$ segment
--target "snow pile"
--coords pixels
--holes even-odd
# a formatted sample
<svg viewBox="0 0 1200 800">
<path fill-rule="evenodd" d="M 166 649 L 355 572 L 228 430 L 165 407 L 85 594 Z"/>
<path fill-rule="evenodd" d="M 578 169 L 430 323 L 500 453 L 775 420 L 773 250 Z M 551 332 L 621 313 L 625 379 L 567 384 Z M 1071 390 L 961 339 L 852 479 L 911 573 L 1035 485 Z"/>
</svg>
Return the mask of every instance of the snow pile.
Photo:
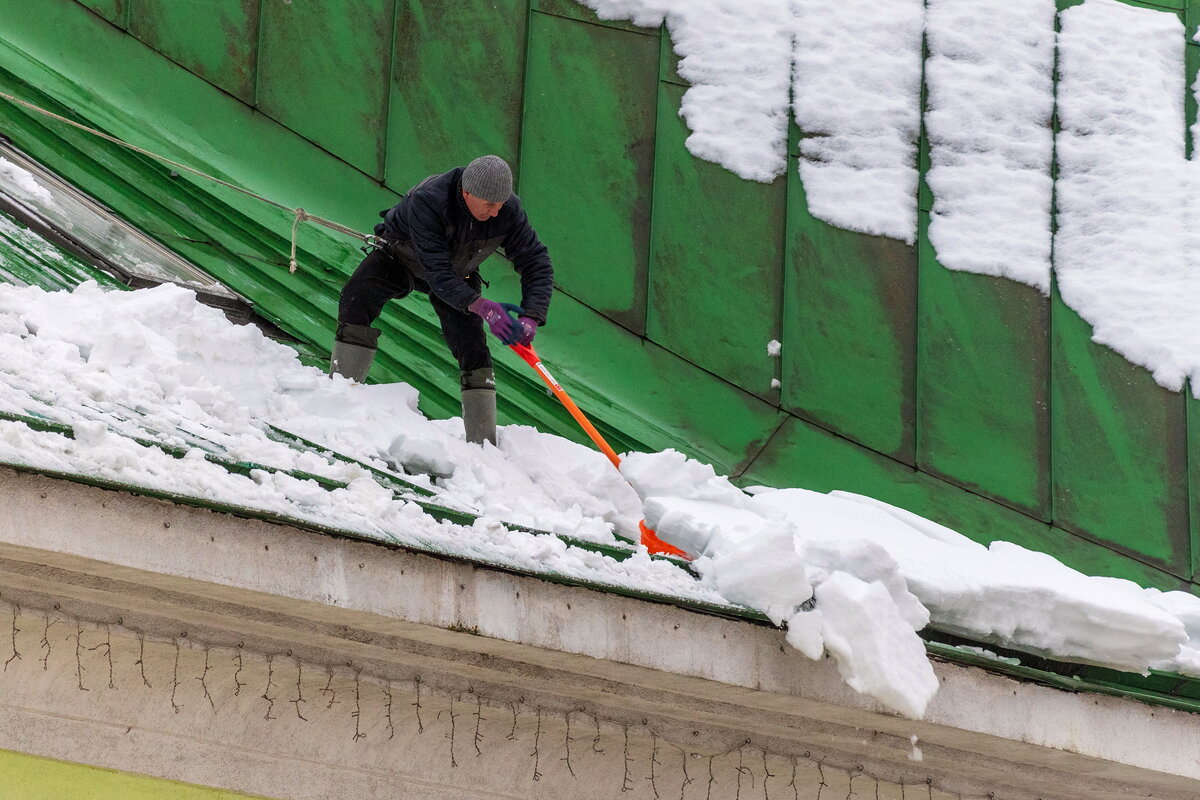
<svg viewBox="0 0 1200 800">
<path fill-rule="evenodd" d="M 481 540 L 454 526 L 435 523 L 413 504 L 396 499 L 364 469 L 278 444 L 263 433 L 268 422 L 383 468 L 384 453 L 405 450 L 450 467 L 454 475 L 437 487 L 439 503 L 510 522 L 603 542 L 614 542 L 613 530 L 632 537 L 640 517 L 640 502 L 603 456 L 576 444 L 525 428 L 506 428 L 501 448 L 469 446 L 462 438 L 461 420 L 430 422 L 415 410 L 416 392 L 404 385 L 359 386 L 300 365 L 294 351 L 264 338 L 256 327 L 231 325 L 219 311 L 197 304 L 193 292 L 170 285 L 133 292 L 104 291 L 90 282 L 69 293 L 0 285 L 0 411 L 42 417 L 74 426 L 76 439 L 31 430 L 21 423 L 0 423 L 0 459 L 8 463 L 89 476 L 260 510 L 539 571 L 551 570 L 611 583 L 632 581 L 648 591 L 661 591 L 721 602 L 675 567 L 641 558 L 620 564 L 563 545 L 558 539 L 513 533 L 497 526 Z M 350 484 L 334 491 L 278 473 L 257 470 L 249 477 L 230 473 L 205 459 L 205 454 L 315 474 Z M 148 438 L 189 450 L 181 460 L 129 438 Z"/>
<path fill-rule="evenodd" d="M 1051 214 L 1053 137 L 1050 124 L 1054 104 L 1055 0 L 929 0 L 927 16 L 929 56 L 924 67 L 929 95 L 925 123 L 930 145 L 931 164 L 926 177 L 934 198 L 928 234 L 942 264 L 954 269 L 1012 278 L 1050 293 Z"/>
<path fill-rule="evenodd" d="M 789 642 L 813 659 L 829 652 L 849 685 L 910 716 L 921 717 L 938 686 L 916 632 L 928 625 L 975 640 L 1017 647 L 1026 651 L 1137 672 L 1160 668 L 1199 676 L 1200 599 L 1185 593 L 1147 590 L 1125 580 L 1084 576 L 1046 555 L 1000 541 L 986 548 L 943 526 L 872 499 L 839 491 L 824 495 L 801 489 L 761 489 L 746 495 L 706 466 L 671 452 L 627 455 L 621 470 L 644 499 L 647 524 L 664 540 L 692 554 L 703 579 L 729 600 L 760 609 L 778 623 L 787 621 Z"/>
<path fill-rule="evenodd" d="M 792 0 L 798 15 L 796 25 L 794 101 L 796 121 L 804 134 L 800 143 L 800 171 L 810 211 L 817 218 L 844 228 L 914 242 L 917 224 L 917 146 L 919 130 L 924 4 L 921 0 L 881 0 L 868 7 L 842 0 Z"/>
<path fill-rule="evenodd" d="M 1159 383 L 1177 391 L 1186 377 L 1200 374 L 1200 264 L 1196 263 L 1198 230 L 1195 166 L 1184 157 L 1184 39 L 1182 22 L 1172 14 L 1128 6 L 1113 0 L 1088 0 L 1086 4 L 1065 10 L 1061 17 L 1059 108 L 1062 126 L 1057 145 L 1060 175 L 1057 187 L 1059 229 L 1055 240 L 1056 270 L 1063 300 L 1094 326 L 1094 339 L 1117 350 L 1128 359 L 1151 370 Z"/>
</svg>

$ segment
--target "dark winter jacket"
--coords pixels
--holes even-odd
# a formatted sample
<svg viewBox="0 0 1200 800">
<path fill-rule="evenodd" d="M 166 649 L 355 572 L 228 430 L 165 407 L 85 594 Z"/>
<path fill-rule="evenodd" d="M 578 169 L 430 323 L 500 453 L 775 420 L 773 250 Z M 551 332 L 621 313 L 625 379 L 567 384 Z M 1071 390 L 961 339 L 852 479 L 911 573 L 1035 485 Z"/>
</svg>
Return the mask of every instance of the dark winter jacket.
<svg viewBox="0 0 1200 800">
<path fill-rule="evenodd" d="M 461 175 L 463 168 L 459 167 L 445 173 L 431 176 L 417 185 L 394 207 L 384 213 L 384 221 L 376 226 L 376 234 L 387 241 L 386 251 L 428 285 L 431 291 L 452 307 L 464 311 L 480 294 L 463 279 L 477 271 L 481 263 L 500 248 L 520 276 L 522 288 L 521 304 L 525 315 L 545 323 L 552 292 L 553 268 L 547 251 L 530 225 L 518 197 L 512 194 L 495 218 L 480 222 L 470 213 L 462 196 Z"/>
</svg>

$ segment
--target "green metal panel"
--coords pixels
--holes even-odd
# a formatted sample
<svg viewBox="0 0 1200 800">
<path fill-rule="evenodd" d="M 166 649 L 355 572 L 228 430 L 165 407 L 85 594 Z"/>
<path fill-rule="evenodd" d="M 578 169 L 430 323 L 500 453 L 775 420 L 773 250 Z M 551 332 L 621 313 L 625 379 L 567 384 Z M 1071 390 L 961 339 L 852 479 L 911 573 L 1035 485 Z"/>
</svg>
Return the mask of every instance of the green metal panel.
<svg viewBox="0 0 1200 800">
<path fill-rule="evenodd" d="M 1049 299 L 1035 288 L 1006 279 L 947 270 L 938 263 L 928 236 L 929 213 L 920 211 L 920 270 L 918 316 L 917 463 L 920 469 L 1001 501 L 1050 522 L 1049 411 Z"/>
<path fill-rule="evenodd" d="M 663 45 L 660 50 L 660 80 L 682 86 L 692 85 L 679 74 L 678 69 L 680 58 L 673 48 L 670 36 L 664 31 L 662 38 Z"/>
<path fill-rule="evenodd" d="M 790 255 L 785 269 L 782 366 L 784 407 L 820 425 L 909 464 L 914 461 L 914 433 L 917 264 L 916 249 L 896 240 L 845 231 L 818 220 L 809 213 L 796 159 L 789 159 L 788 227 Z"/>
<path fill-rule="evenodd" d="M 522 195 L 538 233 L 551 249 L 558 286 L 637 334 L 644 332 L 659 45 L 659 38 L 537 13 L 531 20 L 520 171 Z"/>
<path fill-rule="evenodd" d="M 1051 400 L 1055 524 L 1141 555 L 1183 576 L 1191 572 L 1187 488 L 1187 440 L 1185 398 L 1157 385 L 1147 370 L 1134 366 L 1111 350 L 1091 341 L 1091 327 L 1065 305 L 1055 290 L 1052 305 L 1053 378 Z"/>
<path fill-rule="evenodd" d="M 260 5 L 263 0 L 206 0 L 202 3 L 179 2 L 175 0 L 128 0 L 131 4 L 129 32 L 194 73 L 250 104 L 255 102 L 254 89 Z"/>
<path fill-rule="evenodd" d="M 387 120 L 387 107 L 396 0 L 358 0 L 353 3 L 286 2 L 282 0 L 263 0 L 257 90 L 259 109 L 375 178 L 383 178 Z"/>
<path fill-rule="evenodd" d="M 531 0 L 531 5 L 534 10 L 545 13 L 617 29 L 644 33 L 657 36 L 659 30 L 637 26 L 626 20 L 608 20 L 602 19 L 592 10 L 576 0 Z"/>
<path fill-rule="evenodd" d="M 598 313 L 566 294 L 558 293 L 553 300 L 551 325 L 545 327 L 535 343 L 546 366 L 619 453 L 631 449 L 655 451 L 673 448 L 713 465 L 720 474 L 738 474 L 768 440 L 785 416 L 777 409 L 736 386 L 703 373 L 665 349 L 604 320 Z M 549 395 L 528 367 L 506 348 L 492 348 L 506 374 L 497 378 L 502 403 L 517 377 L 523 384 L 522 390 L 535 394 L 542 400 L 536 427 L 583 441 L 574 422 Z M 495 269 L 487 274 L 494 290 L 511 296 L 517 289 L 517 279 L 511 269 Z"/>
<path fill-rule="evenodd" d="M 1182 19 L 1189 0 L 1156 0 L 1152 2 L 1143 2 L 1139 0 L 1119 0 L 1117 1 L 1127 5 L 1178 14 Z M 1059 11 L 1075 6 L 1083 4 L 1086 0 L 1056 0 L 1056 5 Z"/>
<path fill-rule="evenodd" d="M 1197 120 L 1197 101 L 1193 88 L 1197 86 L 1197 81 L 1200 76 L 1200 45 L 1194 43 L 1193 39 L 1197 32 L 1196 22 L 1189 22 L 1187 30 L 1188 44 L 1185 48 L 1186 85 L 1188 89 L 1185 94 L 1185 131 L 1186 157 L 1190 159 L 1195 157 L 1196 144 L 1193 127 Z"/>
<path fill-rule="evenodd" d="M 520 118 L 524 79 L 528 0 L 459 0 L 453 3 L 431 3 L 420 0 L 399 0 L 388 132 L 387 183 L 402 191 L 430 174 L 464 164 L 480 154 L 493 153 L 515 164 L 519 152 Z"/>
<path fill-rule="evenodd" d="M 1194 384 L 1185 387 L 1184 393 L 1186 403 L 1188 455 L 1187 480 L 1189 503 L 1190 554 L 1191 558 L 1189 578 L 1194 582 L 1200 580 L 1200 400 L 1193 396 Z"/>
<path fill-rule="evenodd" d="M 1067 565 L 1087 574 L 1126 578 L 1142 585 L 1174 590 L 1184 585 L 1180 578 L 1130 558 L 1094 542 L 1053 527 L 929 475 L 914 470 L 860 446 L 794 418 L 789 420 L 739 482 L 748 485 L 756 483 L 780 486 L 800 486 L 821 492 L 841 490 L 867 495 L 908 510 L 945 525 L 978 542 L 1009 541 L 1028 548 L 1050 553 Z"/>
<path fill-rule="evenodd" d="M 685 88 L 664 82 L 660 84 L 647 336 L 664 347 L 760 396 L 777 401 L 778 391 L 771 388 L 778 361 L 767 355 L 767 342 L 781 338 L 781 295 L 786 204 L 786 179 L 767 185 L 742 179 L 718 165 L 693 157 L 683 144 L 690 132 L 678 113 Z"/>
<path fill-rule="evenodd" d="M 127 27 L 130 0 L 76 0 L 81 4 L 97 13 L 113 24 L 123 28 Z"/>
</svg>

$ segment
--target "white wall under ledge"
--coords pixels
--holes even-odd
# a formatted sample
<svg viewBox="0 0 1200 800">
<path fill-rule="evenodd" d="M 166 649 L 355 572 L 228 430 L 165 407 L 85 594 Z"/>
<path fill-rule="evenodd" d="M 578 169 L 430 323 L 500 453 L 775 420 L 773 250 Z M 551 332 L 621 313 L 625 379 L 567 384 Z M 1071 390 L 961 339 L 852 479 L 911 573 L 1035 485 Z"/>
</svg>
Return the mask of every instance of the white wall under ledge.
<svg viewBox="0 0 1200 800">
<path fill-rule="evenodd" d="M 1059 691 L 956 665 L 935 664 L 942 686 L 923 722 L 898 717 L 846 687 L 830 660 L 810 661 L 785 644 L 782 632 L 763 626 L 463 563 L 0 468 L 0 748 L 277 798 L 816 798 L 904 798 L 996 797 L 1000 800 L 1114 800 L 1135 797 L 1188 800 L 1200 796 L 1200 716 L 1111 697 Z"/>
</svg>

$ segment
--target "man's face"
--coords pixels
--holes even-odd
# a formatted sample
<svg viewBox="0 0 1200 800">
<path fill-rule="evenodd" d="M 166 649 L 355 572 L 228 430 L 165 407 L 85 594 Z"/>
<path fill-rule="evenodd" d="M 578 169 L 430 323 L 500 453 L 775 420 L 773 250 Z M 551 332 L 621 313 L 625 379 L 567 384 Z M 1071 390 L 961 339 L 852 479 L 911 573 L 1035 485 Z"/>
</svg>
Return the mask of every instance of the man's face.
<svg viewBox="0 0 1200 800">
<path fill-rule="evenodd" d="M 503 202 L 493 202 L 484 200 L 473 195 L 463 190 L 463 198 L 471 214 L 479 221 L 485 221 L 495 217 L 500 211 L 504 204 Z"/>
</svg>

